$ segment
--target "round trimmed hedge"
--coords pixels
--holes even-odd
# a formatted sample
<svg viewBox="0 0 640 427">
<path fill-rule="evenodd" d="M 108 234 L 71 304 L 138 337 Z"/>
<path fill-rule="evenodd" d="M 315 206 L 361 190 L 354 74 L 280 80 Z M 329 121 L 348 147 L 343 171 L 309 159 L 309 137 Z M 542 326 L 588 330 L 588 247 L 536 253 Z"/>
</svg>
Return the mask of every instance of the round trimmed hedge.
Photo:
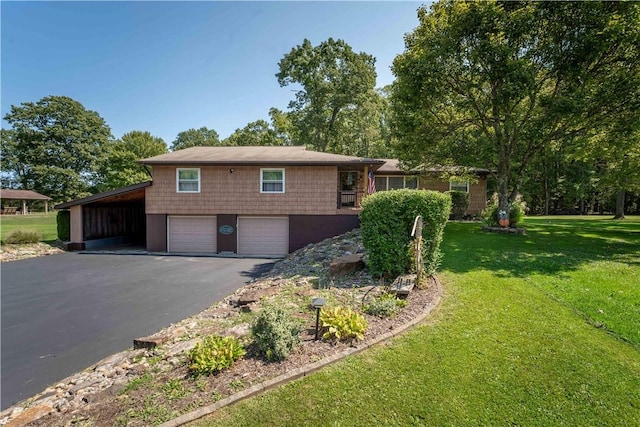
<svg viewBox="0 0 640 427">
<path fill-rule="evenodd" d="M 423 219 L 423 251 L 422 256 L 425 274 L 434 274 L 440 259 L 440 244 L 442 240 L 444 228 L 451 212 L 451 199 L 449 195 L 435 191 L 404 189 L 374 193 L 363 200 L 360 218 L 363 243 L 367 251 L 368 268 L 372 274 L 393 277 L 412 271 L 413 262 L 410 252 L 411 233 L 416 215 L 421 215 Z"/>
</svg>

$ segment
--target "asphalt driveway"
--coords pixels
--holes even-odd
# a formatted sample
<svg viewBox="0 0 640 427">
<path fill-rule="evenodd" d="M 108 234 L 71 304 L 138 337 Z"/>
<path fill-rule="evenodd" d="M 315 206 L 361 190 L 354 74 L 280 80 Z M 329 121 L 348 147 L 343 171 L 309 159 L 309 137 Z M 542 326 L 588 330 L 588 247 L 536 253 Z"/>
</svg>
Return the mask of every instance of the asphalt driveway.
<svg viewBox="0 0 640 427">
<path fill-rule="evenodd" d="M 6 408 L 41 391 L 48 386 L 95 363 L 105 357 L 130 347 L 134 338 L 150 335 L 166 326 L 199 312 L 228 295 L 272 266 L 273 260 L 253 259 L 65 253 L 51 256 L 4 263 L 0 266 L 1 290 L 1 409 Z"/>
</svg>

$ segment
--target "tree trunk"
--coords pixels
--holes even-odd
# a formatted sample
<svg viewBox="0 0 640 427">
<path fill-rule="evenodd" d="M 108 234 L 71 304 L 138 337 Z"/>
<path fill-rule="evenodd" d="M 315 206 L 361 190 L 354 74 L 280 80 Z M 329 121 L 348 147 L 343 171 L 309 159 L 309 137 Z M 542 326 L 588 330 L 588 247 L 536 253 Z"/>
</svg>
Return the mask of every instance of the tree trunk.
<svg viewBox="0 0 640 427">
<path fill-rule="evenodd" d="M 624 189 L 619 189 L 617 192 L 616 196 L 616 200 L 615 215 L 614 219 L 624 219 L 625 217 L 624 212 L 625 198 L 626 194 Z"/>
</svg>

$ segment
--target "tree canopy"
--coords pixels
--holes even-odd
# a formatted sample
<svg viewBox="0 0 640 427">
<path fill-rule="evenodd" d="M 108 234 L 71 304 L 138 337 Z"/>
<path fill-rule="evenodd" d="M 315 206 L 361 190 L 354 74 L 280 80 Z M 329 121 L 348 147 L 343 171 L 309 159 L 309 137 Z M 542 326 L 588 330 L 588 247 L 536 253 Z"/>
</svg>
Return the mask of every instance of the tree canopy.
<svg viewBox="0 0 640 427">
<path fill-rule="evenodd" d="M 12 106 L 10 111 L 4 118 L 12 127 L 11 131 L 3 131 L 2 143 L 3 171 L 13 175 L 12 179 L 22 187 L 47 195 L 55 201 L 64 201 L 90 194 L 96 183 L 99 165 L 104 155 L 104 147 L 112 137 L 110 129 L 98 113 L 85 109 L 83 105 L 69 97 L 61 96 L 47 96 L 35 103 L 26 102 L 18 106 Z"/>
<path fill-rule="evenodd" d="M 371 100 L 377 96 L 374 89 L 376 80 L 375 57 L 365 53 L 357 53 L 343 40 L 330 38 L 314 47 L 307 38 L 283 57 L 279 64 L 279 72 L 276 76 L 281 86 L 300 85 L 301 89 L 296 92 L 295 100 L 291 101 L 289 105 L 291 121 L 296 144 L 306 145 L 316 150 L 348 154 L 352 147 L 352 135 L 349 131 L 360 122 L 369 124 L 372 118 L 365 115 L 371 111 Z"/>
<path fill-rule="evenodd" d="M 106 157 L 99 170 L 100 180 L 98 191 L 106 191 L 129 185 L 139 183 L 151 179 L 151 172 L 137 162 L 141 159 L 156 156 L 167 152 L 167 147 L 163 139 L 152 135 L 146 131 L 131 131 L 122 136 L 121 139 L 110 142 L 106 147 Z"/>
<path fill-rule="evenodd" d="M 204 127 L 197 129 L 191 129 L 178 133 L 177 137 L 172 143 L 170 147 L 171 151 L 175 151 L 186 148 L 197 146 L 216 146 L 221 145 L 219 135 L 215 130 Z"/>
<path fill-rule="evenodd" d="M 596 138 L 605 138 L 610 130 L 624 128 L 627 133 L 638 126 L 640 103 L 640 27 L 638 2 L 460 2 L 447 0 L 434 3 L 429 10 L 423 7 L 418 10 L 419 26 L 405 37 L 405 52 L 395 58 L 392 69 L 397 78 L 393 86 L 392 101 L 400 158 L 412 166 L 423 164 L 453 164 L 484 167 L 494 172 L 497 182 L 500 207 L 505 210 L 517 196 L 530 164 L 547 149 L 565 145 L 578 146 Z M 623 153 L 623 146 L 615 146 L 618 153 Z"/>
</svg>

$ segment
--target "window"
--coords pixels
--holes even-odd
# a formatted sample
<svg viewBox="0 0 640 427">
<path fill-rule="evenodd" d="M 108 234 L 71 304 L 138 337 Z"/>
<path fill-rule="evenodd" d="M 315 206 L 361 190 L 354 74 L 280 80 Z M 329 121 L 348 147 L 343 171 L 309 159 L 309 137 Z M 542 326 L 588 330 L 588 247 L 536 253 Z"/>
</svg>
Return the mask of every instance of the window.
<svg viewBox="0 0 640 427">
<path fill-rule="evenodd" d="M 450 190 L 453 191 L 469 192 L 469 182 L 468 180 L 466 181 L 450 181 Z"/>
<path fill-rule="evenodd" d="M 285 193 L 285 173 L 284 169 L 261 169 L 261 173 L 260 190 L 261 193 Z"/>
<path fill-rule="evenodd" d="M 375 176 L 375 181 L 376 191 L 384 191 L 388 190 L 408 188 L 409 189 L 418 189 L 418 178 L 414 176 Z"/>
<path fill-rule="evenodd" d="M 200 193 L 200 168 L 184 169 L 178 168 L 176 173 L 177 177 L 177 192 L 182 193 Z"/>
</svg>

